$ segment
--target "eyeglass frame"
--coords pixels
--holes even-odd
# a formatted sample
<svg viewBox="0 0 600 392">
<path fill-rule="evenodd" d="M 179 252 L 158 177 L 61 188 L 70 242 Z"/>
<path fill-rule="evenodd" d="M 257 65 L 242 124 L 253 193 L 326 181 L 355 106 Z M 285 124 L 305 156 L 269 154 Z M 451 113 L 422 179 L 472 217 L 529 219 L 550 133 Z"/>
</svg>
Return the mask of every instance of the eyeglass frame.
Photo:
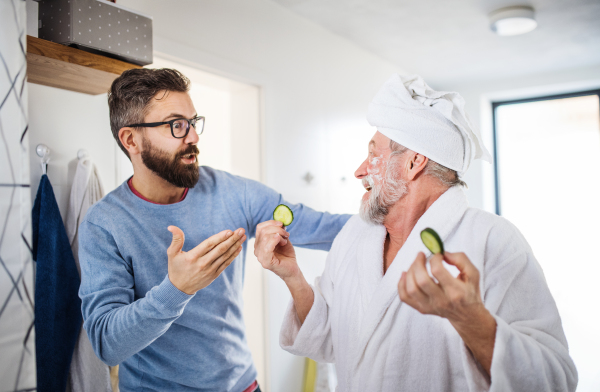
<svg viewBox="0 0 600 392">
<path fill-rule="evenodd" d="M 203 132 L 205 121 L 205 116 L 197 116 L 191 119 L 178 118 L 168 121 L 162 122 L 144 123 L 127 125 L 124 127 L 132 127 L 130 128 L 139 127 L 156 127 L 169 124 L 171 129 L 171 133 L 174 138 L 181 139 L 187 137 L 188 134 L 191 127 L 195 127 L 194 128 L 199 137 Z M 179 137 L 175 136 L 173 127 L 173 123 L 180 120 L 186 120 L 188 123 L 188 127 L 186 130 L 185 135 Z M 202 129 L 198 134 L 196 127 L 196 122 L 201 119 L 202 121 Z M 192 120 L 194 122 L 192 125 Z"/>
</svg>

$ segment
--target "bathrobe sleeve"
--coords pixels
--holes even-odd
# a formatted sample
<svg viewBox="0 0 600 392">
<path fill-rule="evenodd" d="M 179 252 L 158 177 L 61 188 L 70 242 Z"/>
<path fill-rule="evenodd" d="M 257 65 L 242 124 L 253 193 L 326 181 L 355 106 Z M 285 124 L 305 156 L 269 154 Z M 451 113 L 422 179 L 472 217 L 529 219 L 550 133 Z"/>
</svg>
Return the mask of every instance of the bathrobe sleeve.
<svg viewBox="0 0 600 392">
<path fill-rule="evenodd" d="M 308 357 L 318 362 L 335 363 L 335 356 L 332 339 L 330 306 L 333 301 L 335 276 L 339 271 L 340 265 L 346 256 L 347 247 L 345 247 L 355 234 L 353 221 L 360 218 L 354 215 L 347 223 L 335 239 L 327 258 L 325 269 L 321 277 L 316 278 L 315 283 L 312 287 L 314 295 L 314 302 L 303 324 L 301 325 L 294 307 L 293 298 L 290 302 L 286 311 L 280 333 L 280 346 L 285 350 L 295 355 Z"/>
<path fill-rule="evenodd" d="M 326 267 L 325 271 L 321 277 L 316 278 L 314 286 L 311 286 L 314 293 L 314 302 L 303 324 L 301 324 L 294 307 L 294 302 L 291 300 L 286 311 L 280 333 L 280 346 L 285 350 L 295 355 L 308 357 L 318 362 L 327 362 L 331 363 L 335 362 L 332 339 L 329 306 L 332 300 L 333 292 L 333 284 L 331 280 L 329 268 Z M 332 256 L 328 255 L 328 263 Z"/>
<path fill-rule="evenodd" d="M 486 263 L 483 276 L 484 302 L 497 321 L 497 330 L 491 369 L 491 382 L 490 391 L 574 391 L 577 384 L 577 372 L 574 364 L 569 355 L 567 342 L 562 328 L 560 316 L 541 269 L 525 239 L 512 224 L 506 222 L 494 226 L 489 234 L 485 257 Z"/>
</svg>

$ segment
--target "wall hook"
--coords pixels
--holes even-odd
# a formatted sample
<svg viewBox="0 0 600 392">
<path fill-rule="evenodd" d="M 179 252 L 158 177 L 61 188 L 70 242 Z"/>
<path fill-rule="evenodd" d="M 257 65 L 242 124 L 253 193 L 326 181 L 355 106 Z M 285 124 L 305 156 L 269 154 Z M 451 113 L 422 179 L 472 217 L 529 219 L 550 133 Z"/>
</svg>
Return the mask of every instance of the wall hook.
<svg viewBox="0 0 600 392">
<path fill-rule="evenodd" d="M 36 153 L 41 159 L 41 163 L 42 173 L 43 175 L 47 174 L 47 169 L 48 163 L 50 160 L 50 150 L 46 145 L 42 144 L 38 144 L 36 148 Z"/>
<path fill-rule="evenodd" d="M 310 185 L 313 180 L 314 180 L 314 176 L 309 172 L 308 172 L 301 178 L 308 184 L 306 185 Z"/>
<path fill-rule="evenodd" d="M 89 154 L 87 150 L 83 149 L 79 149 L 77 153 L 77 156 L 79 160 L 80 160 L 89 156 Z"/>
</svg>

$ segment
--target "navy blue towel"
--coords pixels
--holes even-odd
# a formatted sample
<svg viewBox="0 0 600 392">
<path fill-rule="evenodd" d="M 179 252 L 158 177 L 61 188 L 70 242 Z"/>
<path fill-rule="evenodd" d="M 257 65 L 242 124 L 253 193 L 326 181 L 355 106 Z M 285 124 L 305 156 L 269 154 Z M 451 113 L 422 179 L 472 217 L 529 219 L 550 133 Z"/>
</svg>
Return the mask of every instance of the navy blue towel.
<svg viewBox="0 0 600 392">
<path fill-rule="evenodd" d="M 80 279 L 73 255 L 52 187 L 46 175 L 42 175 L 32 213 L 33 245 L 33 257 L 36 262 L 35 305 L 36 358 L 37 368 L 37 392 L 53 391 L 65 392 L 71 359 L 82 322 L 81 310 L 81 301 L 78 295 Z"/>
</svg>

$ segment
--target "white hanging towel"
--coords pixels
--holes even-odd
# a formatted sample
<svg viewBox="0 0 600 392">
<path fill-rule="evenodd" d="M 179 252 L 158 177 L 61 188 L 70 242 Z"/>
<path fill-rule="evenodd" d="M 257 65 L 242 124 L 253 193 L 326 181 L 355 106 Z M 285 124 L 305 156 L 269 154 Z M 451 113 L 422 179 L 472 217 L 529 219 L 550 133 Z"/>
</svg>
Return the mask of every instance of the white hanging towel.
<svg viewBox="0 0 600 392">
<path fill-rule="evenodd" d="M 78 254 L 78 228 L 90 207 L 104 196 L 104 191 L 96 167 L 90 158 L 86 157 L 79 160 L 76 171 L 71 191 L 67 214 L 66 229 L 78 270 L 81 276 Z M 78 340 L 75 347 L 71 363 L 67 391 L 78 392 L 112 392 L 109 369 L 108 365 L 104 364 L 96 355 L 92 347 L 86 332 L 81 328 Z"/>
<path fill-rule="evenodd" d="M 80 275 L 80 270 L 78 254 L 78 228 L 86 213 L 89 207 L 101 199 L 104 195 L 104 191 L 96 167 L 88 156 L 79 160 L 72 186 L 67 214 L 66 229 L 67 233 L 75 258 Z"/>
</svg>

